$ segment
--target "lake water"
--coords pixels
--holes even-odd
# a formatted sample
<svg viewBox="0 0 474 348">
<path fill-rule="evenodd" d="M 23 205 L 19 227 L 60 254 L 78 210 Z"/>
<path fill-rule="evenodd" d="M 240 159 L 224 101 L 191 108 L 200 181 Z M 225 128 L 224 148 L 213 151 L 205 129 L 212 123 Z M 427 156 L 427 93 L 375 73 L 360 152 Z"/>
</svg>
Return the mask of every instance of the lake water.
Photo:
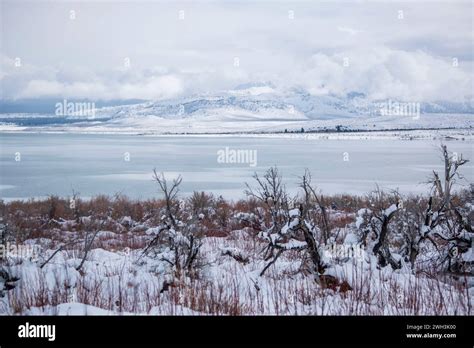
<svg viewBox="0 0 474 348">
<path fill-rule="evenodd" d="M 307 167 L 311 172 L 314 182 L 323 193 L 349 193 L 364 194 L 374 189 L 376 184 L 385 189 L 398 189 L 402 192 L 426 192 L 427 188 L 424 183 L 433 169 L 442 170 L 438 140 L 329 140 L 223 136 L 163 136 L 159 137 L 127 135 L 41 134 L 0 134 L 0 197 L 7 200 L 31 197 L 43 197 L 53 194 L 63 196 L 71 195 L 73 189 L 85 198 L 100 194 L 122 193 L 133 198 L 159 197 L 157 186 L 152 179 L 153 168 L 163 172 L 169 179 L 181 174 L 183 178 L 181 193 L 188 194 L 195 190 L 212 192 L 234 199 L 244 196 L 245 182 L 252 183 L 252 175 L 255 171 L 260 173 L 271 166 L 277 165 L 283 174 L 286 185 L 291 191 L 297 187 L 298 178 Z M 234 150 L 249 150 L 251 155 L 256 153 L 256 166 L 252 167 L 250 163 L 219 163 L 218 152 L 226 149 L 229 155 Z M 447 141 L 448 148 L 474 161 L 473 143 L 469 141 Z M 470 162 L 462 170 L 466 179 L 462 183 L 474 182 L 474 165 Z"/>
</svg>

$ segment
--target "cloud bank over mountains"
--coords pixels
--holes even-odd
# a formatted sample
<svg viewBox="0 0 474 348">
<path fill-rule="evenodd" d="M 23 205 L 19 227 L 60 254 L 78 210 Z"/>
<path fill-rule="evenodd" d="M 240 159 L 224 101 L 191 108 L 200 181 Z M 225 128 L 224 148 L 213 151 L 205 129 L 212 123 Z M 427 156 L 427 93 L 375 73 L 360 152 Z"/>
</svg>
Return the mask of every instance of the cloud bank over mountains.
<svg viewBox="0 0 474 348">
<path fill-rule="evenodd" d="M 355 92 L 362 93 L 369 99 L 377 100 L 390 98 L 423 102 L 441 100 L 464 101 L 473 99 L 472 3 L 468 1 L 407 3 L 403 2 L 296 2 L 239 2 L 225 3 L 201 1 L 192 4 L 160 1 L 78 3 L 72 2 L 16 2 L 9 0 L 2 2 L 1 90 L 4 101 L 28 98 L 55 98 L 109 100 L 125 100 L 132 99 L 161 100 L 232 89 L 241 84 L 266 81 L 279 91 L 300 88 L 315 96 L 335 95 L 342 96 Z"/>
</svg>

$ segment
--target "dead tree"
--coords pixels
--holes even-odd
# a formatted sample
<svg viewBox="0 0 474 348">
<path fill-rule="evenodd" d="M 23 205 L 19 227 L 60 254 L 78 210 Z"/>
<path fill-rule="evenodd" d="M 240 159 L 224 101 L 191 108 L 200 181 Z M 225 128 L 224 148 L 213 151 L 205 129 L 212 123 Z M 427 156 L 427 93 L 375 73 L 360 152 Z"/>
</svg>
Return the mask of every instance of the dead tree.
<svg viewBox="0 0 474 348">
<path fill-rule="evenodd" d="M 455 185 L 457 179 L 461 179 L 462 177 L 458 170 L 462 166 L 466 164 L 468 160 L 462 158 L 462 153 L 458 158 L 457 154 L 453 154 L 449 153 L 446 145 L 441 145 L 441 149 L 444 162 L 444 185 L 441 184 L 441 181 L 437 172 L 433 170 L 433 183 L 438 191 L 438 196 L 443 198 L 443 204 L 447 210 L 451 209 L 451 193 L 453 185 Z"/>
<path fill-rule="evenodd" d="M 257 187 L 253 189 L 246 183 L 247 188 L 245 192 L 247 196 L 255 199 L 262 205 L 269 216 L 268 221 L 262 221 L 261 223 L 259 236 L 268 241 L 268 245 L 264 249 L 264 261 L 270 261 L 270 265 L 274 263 L 281 254 L 280 249 L 280 243 L 284 242 L 285 237 L 280 232 L 289 219 L 288 198 L 285 188 L 283 184 L 281 175 L 276 167 L 272 167 L 266 171 L 262 177 L 255 173 L 253 177 L 257 183 Z M 263 274 L 269 266 L 262 271 Z"/>
<path fill-rule="evenodd" d="M 179 186 L 182 181 L 182 177 L 180 176 L 172 181 L 171 186 L 172 187 L 168 187 L 168 182 L 165 177 L 163 173 L 158 174 L 154 168 L 154 173 L 153 178 L 158 184 L 162 193 L 164 194 L 164 198 L 166 206 L 166 216 L 169 220 L 173 227 L 176 227 L 176 223 L 175 216 L 177 212 L 177 200 L 176 198 L 179 191 Z"/>
<path fill-rule="evenodd" d="M 184 201 L 179 201 L 177 197 L 182 180 L 181 176 L 168 182 L 163 173 L 158 174 L 154 169 L 154 178 L 164 196 L 164 213 L 161 218 L 161 222 L 158 226 L 147 231 L 153 237 L 143 252 L 141 256 L 148 255 L 153 251 L 155 257 L 169 264 L 173 267 L 175 273 L 178 277 L 184 272 L 190 276 L 196 271 L 200 249 L 202 245 L 202 230 L 200 217 L 187 210 Z"/>
<path fill-rule="evenodd" d="M 307 173 L 303 176 L 301 186 L 305 193 L 303 201 L 298 203 L 296 199 L 290 200 L 282 183 L 281 176 L 276 168 L 270 168 L 261 178 L 257 174 L 253 175 L 257 182 L 257 188 L 253 189 L 248 185 L 246 191 L 247 195 L 256 199 L 264 205 L 270 216 L 270 225 L 262 227 L 262 231 L 259 235 L 268 243 L 264 249 L 264 260 L 268 261 L 260 273 L 260 277 L 277 261 L 284 251 L 292 250 L 297 251 L 302 251 L 308 254 L 312 263 L 311 272 L 316 276 L 324 272 L 325 267 L 322 262 L 319 249 L 319 245 L 316 239 L 314 226 L 311 226 L 307 220 L 308 211 L 310 210 L 310 206 L 314 200 L 314 190 L 310 184 L 310 178 Z M 299 207 L 292 210 L 288 209 L 291 203 Z"/>
<path fill-rule="evenodd" d="M 466 252 L 472 247 L 473 231 L 472 225 L 469 220 L 469 216 L 453 199 L 453 188 L 458 180 L 464 178 L 458 170 L 469 161 L 461 155 L 454 154 L 449 152 L 446 145 L 441 145 L 441 152 L 444 165 L 444 177 L 440 177 L 437 171 L 433 171 L 433 175 L 428 182 L 432 187 L 431 194 L 428 200 L 423 214 L 420 218 L 419 228 L 415 236 L 411 241 L 410 246 L 407 252 L 410 262 L 413 267 L 423 245 L 428 241 L 439 251 L 440 257 L 439 265 L 447 263 L 448 270 L 459 270 L 460 266 L 459 263 L 460 255 Z"/>
<path fill-rule="evenodd" d="M 391 223 L 399 210 L 401 202 L 399 194 L 395 191 L 389 195 L 382 191 L 378 187 L 369 197 L 369 201 L 371 205 L 370 209 L 363 209 L 359 211 L 359 218 L 365 217 L 363 221 L 356 226 L 363 232 L 363 243 L 371 253 L 377 257 L 377 262 L 379 267 L 383 267 L 390 265 L 393 269 L 397 269 L 401 268 L 401 262 L 394 257 L 390 249 Z"/>
<path fill-rule="evenodd" d="M 329 218 L 326 207 L 325 200 L 322 194 L 318 195 L 315 188 L 311 185 L 311 175 L 309 171 L 305 169 L 305 173 L 301 179 L 300 187 L 302 188 L 304 192 L 306 212 L 305 213 L 305 217 L 310 211 L 313 206 L 313 200 L 317 205 L 321 213 L 322 227 L 321 225 L 322 237 L 323 243 L 327 243 L 330 236 L 330 229 Z"/>
<path fill-rule="evenodd" d="M 396 218 L 394 222 L 396 226 L 395 229 L 399 231 L 403 239 L 403 244 L 401 248 L 400 253 L 413 269 L 417 258 L 420 252 L 420 248 L 423 241 L 430 241 L 433 247 L 437 250 L 437 244 L 428 232 L 436 228 L 440 222 L 442 217 L 441 213 L 433 208 L 433 198 L 426 199 L 423 197 L 414 197 L 406 201 L 405 205 Z"/>
<path fill-rule="evenodd" d="M 444 162 L 444 180 L 441 179 L 436 171 L 433 171 L 433 175 L 431 182 L 435 189 L 434 191 L 441 203 L 439 209 L 443 218 L 442 229 L 430 230 L 432 235 L 442 241 L 448 247 L 443 256 L 441 263 L 447 263 L 449 271 L 461 271 L 460 256 L 472 247 L 472 239 L 474 238 L 472 225 L 467 216 L 463 216 L 462 209 L 453 202 L 452 195 L 452 189 L 459 179 L 464 179 L 458 170 L 469 161 L 463 158 L 462 154 L 458 156 L 456 153 L 449 153 L 446 145 L 442 145 L 441 148 L 442 157 Z"/>
</svg>

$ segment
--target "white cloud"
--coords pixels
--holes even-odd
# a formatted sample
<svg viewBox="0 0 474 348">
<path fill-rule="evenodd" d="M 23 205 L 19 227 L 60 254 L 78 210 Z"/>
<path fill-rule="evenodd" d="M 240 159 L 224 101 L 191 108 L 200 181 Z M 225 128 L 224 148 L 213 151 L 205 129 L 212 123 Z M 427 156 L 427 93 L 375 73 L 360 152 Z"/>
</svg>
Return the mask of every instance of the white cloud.
<svg viewBox="0 0 474 348">
<path fill-rule="evenodd" d="M 452 60 L 432 56 L 422 51 L 410 52 L 390 49 L 385 47 L 377 47 L 370 50 L 358 50 L 348 51 L 331 55 L 317 54 L 312 57 L 308 65 L 302 69 L 294 82 L 299 82 L 313 94 L 346 94 L 353 91 L 362 92 L 373 99 L 398 98 L 404 100 L 428 101 L 433 100 L 455 100 L 460 101 L 473 97 L 472 84 L 472 75 L 458 66 L 453 66 Z M 344 59 L 347 59 L 348 66 L 344 66 Z"/>
<path fill-rule="evenodd" d="M 24 90 L 19 93 L 18 98 L 64 97 L 78 99 L 101 99 L 105 100 L 112 99 L 146 99 L 155 100 L 169 98 L 179 95 L 182 91 L 182 84 L 179 78 L 172 75 L 166 75 L 162 76 L 152 76 L 144 80 L 137 82 L 129 82 L 121 83 L 114 81 L 108 83 L 104 81 L 74 82 L 59 82 L 55 80 L 35 80 L 29 81 Z"/>
<path fill-rule="evenodd" d="M 232 66 L 213 70 L 171 71 L 160 67 L 137 70 L 110 71 L 100 75 L 85 71 L 80 74 L 64 74 L 61 70 L 54 73 L 49 72 L 44 78 L 32 79 L 35 71 L 43 71 L 38 67 L 30 67 L 22 76 L 22 70 L 8 71 L 8 81 L 17 83 L 12 88 L 18 90 L 13 94 L 4 96 L 14 98 L 29 98 L 56 97 L 102 99 L 139 99 L 160 100 L 195 93 L 205 93 L 221 89 L 231 88 L 241 83 L 257 81 L 268 81 L 273 83 L 277 89 L 286 89 L 294 87 L 302 87 L 314 95 L 336 94 L 343 95 L 354 91 L 364 93 L 371 99 L 395 98 L 405 100 L 427 101 L 444 100 L 460 101 L 473 97 L 472 84 L 472 74 L 464 66 L 453 66 L 452 59 L 436 57 L 422 51 L 402 51 L 381 46 L 368 49 L 353 49 L 332 54 L 317 53 L 276 74 L 273 70 L 256 72 L 248 71 L 243 67 L 236 68 Z"/>
<path fill-rule="evenodd" d="M 148 99 L 153 100 L 170 98 L 179 95 L 183 90 L 183 85 L 180 79 L 172 75 L 163 75 L 165 76 L 152 77 L 137 83 L 129 83 L 119 86 L 117 93 L 118 99 Z"/>
<path fill-rule="evenodd" d="M 358 30 L 348 27 L 339 26 L 337 29 L 342 32 L 353 36 L 357 34 L 362 31 Z"/>
<path fill-rule="evenodd" d="M 354 91 L 362 92 L 373 98 L 415 98 L 419 100 L 462 99 L 467 95 L 472 96 L 473 64 L 472 39 L 472 14 L 469 2 L 392 3 L 388 2 L 278 2 L 278 6 L 263 2 L 248 3 L 186 2 L 177 4 L 166 1 L 151 2 L 73 3 L 78 17 L 72 22 L 69 17 L 70 4 L 61 2 L 43 3 L 25 3 L 6 0 L 3 4 L 2 54 L 0 79 L 3 98 L 63 96 L 69 98 L 116 99 L 160 99 L 196 93 L 205 93 L 230 88 L 246 82 L 271 81 L 278 88 L 304 87 L 312 94 L 343 94 Z M 22 57 L 22 68 L 14 68 L 14 57 Z M 185 20 L 178 20 L 178 9 L 185 9 Z M 132 65 L 126 70 L 122 62 L 128 57 Z M 288 18 L 289 8 L 296 13 L 293 21 Z M 459 67 L 452 67 L 453 57 L 458 57 Z M 404 12 L 404 20 L 397 19 L 400 7 Z M 234 67 L 234 57 L 239 57 L 240 67 Z M 350 62 L 348 67 L 342 66 L 345 58 Z"/>
</svg>

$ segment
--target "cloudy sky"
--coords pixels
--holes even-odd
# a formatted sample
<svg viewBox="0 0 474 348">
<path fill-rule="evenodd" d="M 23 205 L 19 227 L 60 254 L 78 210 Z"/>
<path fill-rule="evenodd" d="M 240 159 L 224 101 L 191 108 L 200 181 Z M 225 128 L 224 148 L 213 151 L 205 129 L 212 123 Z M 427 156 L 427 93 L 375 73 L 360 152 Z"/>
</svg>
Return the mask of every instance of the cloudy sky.
<svg viewBox="0 0 474 348">
<path fill-rule="evenodd" d="M 279 89 L 302 88 L 313 94 L 331 94 L 342 95 L 355 90 L 375 99 L 392 98 L 421 101 L 440 100 L 465 100 L 473 96 L 473 1 L 420 1 L 416 2 L 356 1 L 199 1 L 187 2 L 163 1 L 37 1 L 33 2 L 1 0 L 1 98 L 5 100 L 32 98 L 58 98 L 106 100 L 117 99 L 162 99 L 230 89 L 241 84 L 255 82 L 270 82 Z"/>
</svg>

